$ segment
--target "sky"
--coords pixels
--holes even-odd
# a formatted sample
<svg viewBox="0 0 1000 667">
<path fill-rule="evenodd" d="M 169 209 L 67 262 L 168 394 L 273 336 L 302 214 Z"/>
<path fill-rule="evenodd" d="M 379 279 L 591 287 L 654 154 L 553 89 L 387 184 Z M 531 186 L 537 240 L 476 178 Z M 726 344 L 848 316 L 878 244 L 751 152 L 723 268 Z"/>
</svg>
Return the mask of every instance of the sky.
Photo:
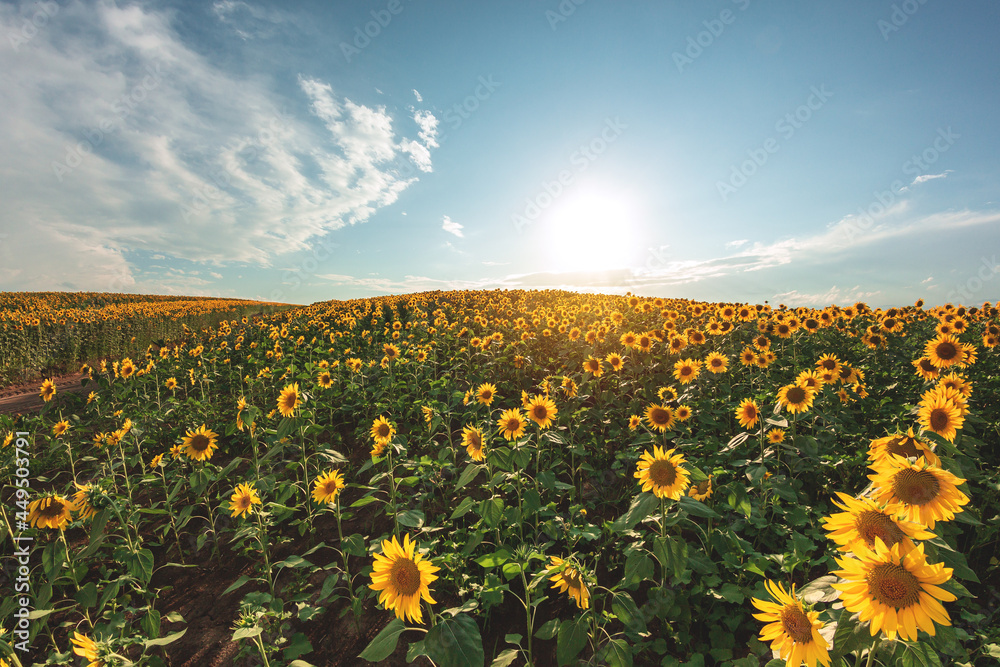
<svg viewBox="0 0 1000 667">
<path fill-rule="evenodd" d="M 536 0 L 498 3 L 416 0 L 338 2 L 0 1 L 0 291 L 99 291 L 234 297 L 300 303 L 444 289 L 551 289 L 815 307 L 864 301 L 873 306 L 956 303 L 1000 301 L 1000 40 L 1000 3 L 984 0 L 846 0 L 839 2 Z"/>
</svg>

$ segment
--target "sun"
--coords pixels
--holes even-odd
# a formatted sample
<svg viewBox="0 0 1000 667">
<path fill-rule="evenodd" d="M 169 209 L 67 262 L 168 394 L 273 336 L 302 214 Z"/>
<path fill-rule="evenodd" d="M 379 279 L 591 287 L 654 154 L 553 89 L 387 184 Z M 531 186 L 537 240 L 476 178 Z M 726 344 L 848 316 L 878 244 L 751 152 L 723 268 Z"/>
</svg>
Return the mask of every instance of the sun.
<svg viewBox="0 0 1000 667">
<path fill-rule="evenodd" d="M 543 234 L 548 266 L 554 271 L 599 271 L 628 268 L 635 264 L 636 249 L 638 245 L 637 218 L 635 207 L 628 197 L 620 194 L 586 189 L 582 184 L 577 190 L 563 193 L 538 221 Z"/>
</svg>

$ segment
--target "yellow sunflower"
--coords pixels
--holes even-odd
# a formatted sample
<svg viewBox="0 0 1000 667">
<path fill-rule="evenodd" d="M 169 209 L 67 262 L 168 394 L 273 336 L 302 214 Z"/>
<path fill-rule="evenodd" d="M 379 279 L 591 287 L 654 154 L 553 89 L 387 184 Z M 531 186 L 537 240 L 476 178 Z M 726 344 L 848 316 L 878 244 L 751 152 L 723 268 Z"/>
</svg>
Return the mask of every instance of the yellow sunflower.
<svg viewBox="0 0 1000 667">
<path fill-rule="evenodd" d="M 601 377 L 603 374 L 603 369 L 601 360 L 588 355 L 588 359 L 584 361 L 583 365 L 584 371 L 591 373 L 595 377 Z"/>
<path fill-rule="evenodd" d="M 478 402 L 483 405 L 490 406 L 492 403 L 496 395 L 496 389 L 495 385 L 488 383 L 483 383 L 475 391 Z"/>
<path fill-rule="evenodd" d="M 636 430 L 641 424 L 641 418 L 637 415 L 631 415 L 629 418 L 629 422 L 628 426 L 629 430 Z"/>
<path fill-rule="evenodd" d="M 177 388 L 178 384 L 176 378 L 170 376 L 165 382 L 165 386 L 168 390 L 173 391 Z"/>
<path fill-rule="evenodd" d="M 955 336 L 944 334 L 926 343 L 924 354 L 934 366 L 940 369 L 949 367 L 956 364 L 960 365 L 966 363 L 966 348 Z"/>
<path fill-rule="evenodd" d="M 518 408 L 504 410 L 497 422 L 501 434 L 506 441 L 515 440 L 523 435 L 525 429 L 526 423 L 522 414 Z"/>
<path fill-rule="evenodd" d="M 652 429 L 654 428 L 661 432 L 664 432 L 673 426 L 675 418 L 672 408 L 666 406 L 653 404 L 647 407 L 645 414 L 646 419 Z"/>
<path fill-rule="evenodd" d="M 185 437 L 182 439 L 183 447 L 183 453 L 193 460 L 200 461 L 207 460 L 211 458 L 217 446 L 216 439 L 219 435 L 205 427 L 204 423 L 196 430 L 188 430 Z"/>
<path fill-rule="evenodd" d="M 286 386 L 281 392 L 277 402 L 278 409 L 283 417 L 291 417 L 298 406 L 300 402 L 299 383 L 293 383 Z"/>
<path fill-rule="evenodd" d="M 768 442 L 771 444 L 777 444 L 783 442 L 785 438 L 785 430 L 778 428 L 770 428 L 767 433 Z"/>
<path fill-rule="evenodd" d="M 605 358 L 611 367 L 612 371 L 616 372 L 621 370 L 625 362 L 624 358 L 616 353 L 609 353 Z"/>
<path fill-rule="evenodd" d="M 675 417 L 677 421 L 684 422 L 688 420 L 693 414 L 691 407 L 686 405 L 681 405 L 676 408 L 675 413 Z"/>
<path fill-rule="evenodd" d="M 62 436 L 70 427 L 68 421 L 62 420 L 55 424 L 52 429 L 53 436 L 58 437 Z"/>
<path fill-rule="evenodd" d="M 74 482 L 77 490 L 73 497 L 73 504 L 75 509 L 82 519 L 87 520 L 91 519 L 96 515 L 97 511 L 93 506 L 91 502 L 91 496 L 93 489 L 92 484 L 81 484 Z"/>
<path fill-rule="evenodd" d="M 844 510 L 823 519 L 825 528 L 829 533 L 828 537 L 836 543 L 841 551 L 854 551 L 859 544 L 874 549 L 876 539 L 881 539 L 886 546 L 892 546 L 906 539 L 913 540 L 933 539 L 935 535 L 927 530 L 923 525 L 909 521 L 898 519 L 900 505 L 896 503 L 880 504 L 869 498 L 856 499 L 840 492 L 836 493 L 842 502 L 832 501 L 834 505 Z"/>
<path fill-rule="evenodd" d="M 559 593 L 566 593 L 575 600 L 578 607 L 584 610 L 589 609 L 589 591 L 582 574 L 577 568 L 573 567 L 564 560 L 560 558 L 552 556 L 546 570 L 553 575 L 548 578 L 553 584 L 551 588 L 558 589 Z"/>
<path fill-rule="evenodd" d="M 935 622 L 942 625 L 951 625 L 949 616 L 940 601 L 954 601 L 957 597 L 939 586 L 950 579 L 953 571 L 940 563 L 931 565 L 927 564 L 922 543 L 914 546 L 912 542 L 902 541 L 890 548 L 877 539 L 874 550 L 859 545 L 854 553 L 856 558 L 835 559 L 843 569 L 832 573 L 846 580 L 831 586 L 841 592 L 841 600 L 848 612 L 860 612 L 860 621 L 871 621 L 870 633 L 873 637 L 882 630 L 890 641 L 895 639 L 897 632 L 903 640 L 918 640 L 918 628 L 933 636 L 936 632 Z"/>
<path fill-rule="evenodd" d="M 739 421 L 740 425 L 747 429 L 753 428 L 760 421 L 760 412 L 759 407 L 753 399 L 749 398 L 744 398 L 737 408 L 735 414 Z"/>
<path fill-rule="evenodd" d="M 918 422 L 923 430 L 934 432 L 950 442 L 954 441 L 958 430 L 963 427 L 964 421 L 961 404 L 946 393 L 934 390 L 919 403 Z"/>
<path fill-rule="evenodd" d="M 45 379 L 40 388 L 39 396 L 46 402 L 52 401 L 56 393 L 56 384 L 50 379 Z"/>
<path fill-rule="evenodd" d="M 46 528 L 64 530 L 72 519 L 72 512 L 75 508 L 74 504 L 59 494 L 53 494 L 31 502 L 28 507 L 28 518 L 32 527 Z"/>
<path fill-rule="evenodd" d="M 333 470 L 325 473 L 315 480 L 313 492 L 313 499 L 318 504 L 327 504 L 335 502 L 341 490 L 346 488 L 345 480 L 342 474 L 337 470 Z"/>
<path fill-rule="evenodd" d="M 713 492 L 712 475 L 709 475 L 708 479 L 692 484 L 688 491 L 688 495 L 694 499 L 699 501 L 703 501 L 710 498 Z"/>
<path fill-rule="evenodd" d="M 686 384 L 691 382 L 697 378 L 700 372 L 701 362 L 690 359 L 678 360 L 674 365 L 674 369 L 673 376 L 682 384 Z"/>
<path fill-rule="evenodd" d="M 388 444 L 394 436 L 396 432 L 395 428 L 385 417 L 381 415 L 374 420 L 370 430 L 370 434 L 377 444 L 384 445 Z"/>
<path fill-rule="evenodd" d="M 829 666 L 828 644 L 820 633 L 824 626 L 818 619 L 820 611 L 805 611 L 800 601 L 796 598 L 794 584 L 790 594 L 779 584 L 767 579 L 765 586 L 773 601 L 769 601 L 753 598 L 752 603 L 761 613 L 752 615 L 758 620 L 767 624 L 762 629 L 760 635 L 761 641 L 770 641 L 772 649 L 778 651 L 781 658 L 786 660 L 786 667 L 800 667 L 803 663 L 808 667 L 813 667 L 818 663 Z"/>
<path fill-rule="evenodd" d="M 710 372 L 717 374 L 724 373 L 728 368 L 728 357 L 718 352 L 712 352 L 705 358 L 705 368 Z"/>
<path fill-rule="evenodd" d="M 230 500 L 230 507 L 232 511 L 231 517 L 236 517 L 251 513 L 254 504 L 263 504 L 254 487 L 246 483 L 242 483 L 237 486 Z"/>
<path fill-rule="evenodd" d="M 104 667 L 105 664 L 100 657 L 100 648 L 94 640 L 74 630 L 74 635 L 71 640 L 73 647 L 73 652 L 77 655 L 85 658 L 88 662 L 87 667 Z"/>
<path fill-rule="evenodd" d="M 468 454 L 475 462 L 482 462 L 485 458 L 483 447 L 483 432 L 477 427 L 467 426 L 463 428 L 462 437 L 463 444 L 466 448 Z"/>
<path fill-rule="evenodd" d="M 786 408 L 789 412 L 793 413 L 806 412 L 812 405 L 814 400 L 815 394 L 812 390 L 806 387 L 794 384 L 790 384 L 783 387 L 779 390 L 778 397 L 779 404 Z"/>
<path fill-rule="evenodd" d="M 823 354 L 815 364 L 820 372 L 826 371 L 835 374 L 839 374 L 841 363 L 839 359 L 834 354 Z"/>
<path fill-rule="evenodd" d="M 932 381 L 938 378 L 940 373 L 938 369 L 932 364 L 928 356 L 924 356 L 913 361 L 912 364 L 916 370 L 916 374 L 926 380 Z"/>
<path fill-rule="evenodd" d="M 422 616 L 420 605 L 420 598 L 431 604 L 436 603 L 431 597 L 429 585 L 438 578 L 434 573 L 440 569 L 424 559 L 423 555 L 416 551 L 416 543 L 410 541 L 410 537 L 407 533 L 401 546 L 396 537 L 382 542 L 382 554 L 375 554 L 370 589 L 380 591 L 378 602 L 395 612 L 397 618 L 422 623 Z"/>
<path fill-rule="evenodd" d="M 536 395 L 531 400 L 525 409 L 529 418 L 536 423 L 543 429 L 549 427 L 557 413 L 557 408 L 554 402 L 546 396 L 542 395 Z"/>
<path fill-rule="evenodd" d="M 332 385 L 332 374 L 328 371 L 323 371 L 318 374 L 317 378 L 317 382 L 321 388 L 330 388 Z"/>
<path fill-rule="evenodd" d="M 682 454 L 675 454 L 675 448 L 664 452 L 660 446 L 655 446 L 653 455 L 646 449 L 640 458 L 634 477 L 638 479 L 643 492 L 651 491 L 659 498 L 669 498 L 673 500 L 678 500 L 689 485 L 689 474 L 682 466 L 685 460 Z"/>
<path fill-rule="evenodd" d="M 888 459 L 895 455 L 916 459 L 922 457 L 929 463 L 940 466 L 940 459 L 934 454 L 930 445 L 919 440 L 915 436 L 911 427 L 905 435 L 899 433 L 872 440 L 869 449 L 869 459 L 873 468 L 879 468 Z"/>
<path fill-rule="evenodd" d="M 155 469 L 161 466 L 162 460 L 164 455 L 162 453 L 153 457 L 149 465 L 151 469 Z"/>
<path fill-rule="evenodd" d="M 872 496 L 877 503 L 900 503 L 899 517 L 919 523 L 933 529 L 937 521 L 950 521 L 970 499 L 956 487 L 967 481 L 938 466 L 929 464 L 923 457 L 912 463 L 900 456 L 894 456 L 885 460 L 879 468 L 875 468 L 875 474 L 868 476 L 877 489 Z"/>
</svg>

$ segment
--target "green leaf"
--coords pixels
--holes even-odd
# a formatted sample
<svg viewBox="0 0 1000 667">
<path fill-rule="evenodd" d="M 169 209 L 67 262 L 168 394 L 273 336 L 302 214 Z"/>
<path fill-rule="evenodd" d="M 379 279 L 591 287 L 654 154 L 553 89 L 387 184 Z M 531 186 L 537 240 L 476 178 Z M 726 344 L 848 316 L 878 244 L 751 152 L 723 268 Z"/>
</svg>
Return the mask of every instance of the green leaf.
<svg viewBox="0 0 1000 667">
<path fill-rule="evenodd" d="M 832 575 L 825 575 L 814 580 L 802 587 L 799 591 L 802 600 L 810 604 L 815 604 L 821 602 L 830 602 L 838 598 L 840 594 L 838 590 L 833 589 L 831 585 L 839 581 L 839 577 Z"/>
<path fill-rule="evenodd" d="M 456 485 L 456 490 L 460 489 L 474 480 L 477 475 L 483 470 L 483 466 L 473 463 L 469 463 L 464 470 L 460 477 Z"/>
<path fill-rule="evenodd" d="M 475 501 L 469 496 L 465 496 L 462 500 L 457 508 L 453 512 L 450 518 L 453 521 L 463 516 L 473 509 L 474 504 L 475 506 Z"/>
<path fill-rule="evenodd" d="M 313 651 L 313 647 L 306 636 L 302 632 L 297 632 L 290 638 L 288 647 L 284 649 L 283 654 L 284 660 L 293 660 L 302 655 L 307 654 Z"/>
<path fill-rule="evenodd" d="M 249 581 L 250 577 L 247 575 L 241 575 L 238 579 L 225 590 L 222 594 L 222 597 L 233 591 L 239 588 Z"/>
<path fill-rule="evenodd" d="M 185 635 L 187 628 L 185 628 L 179 631 L 171 633 L 164 637 L 156 639 L 152 639 L 144 641 L 144 647 L 149 648 L 155 646 L 164 646 L 173 643 Z"/>
<path fill-rule="evenodd" d="M 557 662 L 561 666 L 569 664 L 586 645 L 589 632 L 589 619 L 584 616 L 561 624 L 558 631 L 556 651 Z"/>
<path fill-rule="evenodd" d="M 96 551 L 103 542 L 106 537 L 104 531 L 109 515 L 109 509 L 103 509 L 94 517 L 91 523 L 91 531 L 88 546 L 80 553 L 80 558 L 86 558 Z"/>
<path fill-rule="evenodd" d="M 96 584 L 93 582 L 89 582 L 78 591 L 75 596 L 75 600 L 81 605 L 86 608 L 92 607 L 97 603 L 98 595 Z"/>
<path fill-rule="evenodd" d="M 679 502 L 680 509 L 692 515 L 707 518 L 721 518 L 721 516 L 711 508 L 703 503 L 687 495 L 681 495 Z"/>
<path fill-rule="evenodd" d="M 630 554 L 626 559 L 623 581 L 623 585 L 630 588 L 640 584 L 645 580 L 653 578 L 653 565 L 652 561 L 646 553 L 640 552 Z"/>
<path fill-rule="evenodd" d="M 867 626 L 860 625 L 854 615 L 843 608 L 837 620 L 837 624 L 833 639 L 833 645 L 830 652 L 831 658 L 838 659 L 861 649 L 872 646 L 874 640 L 870 635 Z"/>
<path fill-rule="evenodd" d="M 419 510 L 404 510 L 397 514 L 396 519 L 399 524 L 412 528 L 418 529 L 422 527 L 425 520 L 425 516 L 423 512 Z"/>
<path fill-rule="evenodd" d="M 599 653 L 601 659 L 606 662 L 609 667 L 632 667 L 633 663 L 632 656 L 632 652 L 627 642 L 622 639 L 614 639 L 607 643 Z"/>
<path fill-rule="evenodd" d="M 907 643 L 904 646 L 904 652 L 901 658 L 900 663 L 902 667 L 941 667 L 942 664 L 937 653 L 931 645 L 923 642 Z"/>
<path fill-rule="evenodd" d="M 543 640 L 550 640 L 556 636 L 560 621 L 557 617 L 548 621 L 535 631 L 534 637 Z"/>
<path fill-rule="evenodd" d="M 505 549 L 499 549 L 496 552 L 479 557 L 474 562 L 488 569 L 501 565 L 511 559 L 511 553 Z"/>
<path fill-rule="evenodd" d="M 360 657 L 371 662 L 378 662 L 388 657 L 395 649 L 398 642 L 399 635 L 407 629 L 405 622 L 395 617 L 368 645 L 359 656 Z"/>
<path fill-rule="evenodd" d="M 352 534 L 352 535 L 345 537 L 342 543 L 342 549 L 344 553 L 359 557 L 366 555 L 366 551 L 364 543 L 364 537 L 360 534 Z"/>
<path fill-rule="evenodd" d="M 313 567 L 312 563 L 298 555 L 292 554 L 282 561 L 274 564 L 275 567 L 299 568 L 306 567 Z"/>
<path fill-rule="evenodd" d="M 256 625 L 248 628 L 240 628 L 235 631 L 232 637 L 232 641 L 238 641 L 244 639 L 249 639 L 257 636 L 261 634 L 264 629 L 261 627 Z"/>
<path fill-rule="evenodd" d="M 440 622 L 428 631 L 423 641 L 428 656 L 440 667 L 484 667 L 485 657 L 480 630 L 474 619 L 467 614 L 463 613 Z"/>
<path fill-rule="evenodd" d="M 148 583 L 152 576 L 154 560 L 152 552 L 147 549 L 141 549 L 136 553 L 132 553 L 126 554 L 125 559 L 126 568 L 131 575 L 144 583 Z"/>
<path fill-rule="evenodd" d="M 373 503 L 377 501 L 376 497 L 372 495 L 366 495 L 356 501 L 349 506 L 352 508 L 362 507 L 364 506 Z"/>
<path fill-rule="evenodd" d="M 647 631 L 645 620 L 633 599 L 628 593 L 619 591 L 614 594 L 612 600 L 612 611 L 625 626 L 636 633 L 643 633 Z"/>
<path fill-rule="evenodd" d="M 621 517 L 612 524 L 612 529 L 618 532 L 631 529 L 650 514 L 655 508 L 659 507 L 660 501 L 656 496 L 650 493 L 640 493 L 633 500 L 628 511 Z"/>
<path fill-rule="evenodd" d="M 500 498 L 494 498 L 482 501 L 479 507 L 479 515 L 490 528 L 494 528 L 498 525 L 503 515 L 504 503 Z"/>
<path fill-rule="evenodd" d="M 493 661 L 489 667 L 508 667 L 517 657 L 519 653 L 519 649 L 513 648 L 509 648 L 500 653 Z"/>
</svg>

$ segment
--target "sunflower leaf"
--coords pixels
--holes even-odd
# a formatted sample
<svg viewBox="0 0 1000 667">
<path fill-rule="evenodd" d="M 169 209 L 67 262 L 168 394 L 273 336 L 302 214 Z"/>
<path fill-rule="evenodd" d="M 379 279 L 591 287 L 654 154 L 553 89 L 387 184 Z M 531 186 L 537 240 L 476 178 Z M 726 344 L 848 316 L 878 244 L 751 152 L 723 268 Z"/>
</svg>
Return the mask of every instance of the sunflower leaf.
<svg viewBox="0 0 1000 667">
<path fill-rule="evenodd" d="M 475 479 L 475 478 L 483 468 L 483 466 L 474 463 L 470 463 L 465 468 L 456 485 L 456 490 L 460 489 Z"/>
<path fill-rule="evenodd" d="M 428 631 L 424 639 L 424 649 L 434 662 L 441 667 L 484 667 L 485 657 L 480 630 L 474 619 L 469 615 L 462 613 L 452 618 L 443 620 Z"/>
<path fill-rule="evenodd" d="M 371 662 L 378 662 L 386 658 L 393 653 L 398 642 L 399 635 L 403 632 L 408 629 L 404 622 L 398 618 L 394 618 L 368 645 L 359 656 L 360 657 Z"/>
<path fill-rule="evenodd" d="M 583 616 L 574 620 L 561 623 L 558 631 L 556 651 L 557 662 L 561 666 L 569 664 L 586 645 L 589 632 L 589 617 Z"/>
<path fill-rule="evenodd" d="M 630 530 L 637 524 L 649 515 L 653 510 L 659 506 L 659 499 L 654 495 L 647 492 L 639 494 L 634 498 L 629 510 L 612 524 L 612 529 L 618 532 L 625 530 Z"/>
</svg>

